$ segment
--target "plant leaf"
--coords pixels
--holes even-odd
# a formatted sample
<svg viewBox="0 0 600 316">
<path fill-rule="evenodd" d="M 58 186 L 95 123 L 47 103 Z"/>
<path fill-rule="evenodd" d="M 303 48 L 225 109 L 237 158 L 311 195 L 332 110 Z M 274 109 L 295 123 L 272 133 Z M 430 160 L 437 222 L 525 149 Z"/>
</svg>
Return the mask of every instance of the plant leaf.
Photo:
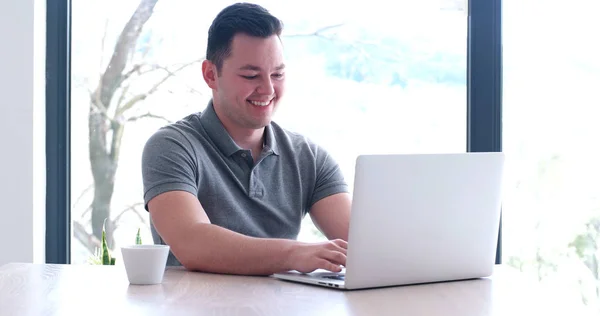
<svg viewBox="0 0 600 316">
<path fill-rule="evenodd" d="M 142 243 L 141 235 L 140 233 L 140 229 L 139 227 L 136 235 L 136 243 L 137 245 L 141 245 Z"/>
<path fill-rule="evenodd" d="M 102 257 L 100 249 L 97 247 L 96 246 L 94 253 L 91 255 L 90 256 L 87 261 L 90 265 L 101 265 L 102 263 Z"/>
<path fill-rule="evenodd" d="M 109 251 L 107 244 L 106 237 L 105 228 L 106 218 L 103 225 L 102 236 L 102 264 L 105 265 L 110 265 L 111 259 Z"/>
</svg>

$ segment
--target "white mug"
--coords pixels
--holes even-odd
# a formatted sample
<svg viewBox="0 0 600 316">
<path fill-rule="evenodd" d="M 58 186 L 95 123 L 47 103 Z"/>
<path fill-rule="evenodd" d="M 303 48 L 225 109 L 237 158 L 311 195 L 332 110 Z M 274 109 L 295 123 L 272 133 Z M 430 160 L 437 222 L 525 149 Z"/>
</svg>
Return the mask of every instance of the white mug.
<svg viewBox="0 0 600 316">
<path fill-rule="evenodd" d="M 141 285 L 145 285 L 158 284 L 162 283 L 169 251 L 170 249 L 168 245 L 131 245 L 121 247 L 122 258 L 130 284 Z"/>
</svg>

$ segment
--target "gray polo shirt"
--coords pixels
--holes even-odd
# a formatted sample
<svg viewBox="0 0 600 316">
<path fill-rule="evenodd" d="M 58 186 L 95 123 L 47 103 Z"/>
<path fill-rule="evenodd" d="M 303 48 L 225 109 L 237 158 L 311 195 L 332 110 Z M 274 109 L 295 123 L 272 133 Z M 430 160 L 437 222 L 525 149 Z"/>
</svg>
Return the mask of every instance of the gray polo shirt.
<svg viewBox="0 0 600 316">
<path fill-rule="evenodd" d="M 273 122 L 265 128 L 265 143 L 260 157 L 255 164 L 250 151 L 240 148 L 228 134 L 215 112 L 211 101 L 203 112 L 190 115 L 179 121 L 159 129 L 146 143 L 142 156 L 142 170 L 145 208 L 151 199 L 162 193 L 176 190 L 189 192 L 197 196 L 212 223 L 242 234 L 255 237 L 295 239 L 299 233 L 301 221 L 314 203 L 327 196 L 349 190 L 339 166 L 325 150 L 302 135 L 287 131 Z M 151 223 L 152 232 L 155 243 L 164 243 Z M 181 265 L 171 253 L 168 260 L 168 265 Z"/>
</svg>

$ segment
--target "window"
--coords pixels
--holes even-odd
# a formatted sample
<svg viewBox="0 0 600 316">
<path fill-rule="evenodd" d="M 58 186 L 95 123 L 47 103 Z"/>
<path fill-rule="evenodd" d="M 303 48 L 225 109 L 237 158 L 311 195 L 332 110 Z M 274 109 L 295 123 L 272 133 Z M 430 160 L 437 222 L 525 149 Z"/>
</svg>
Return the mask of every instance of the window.
<svg viewBox="0 0 600 316">
<path fill-rule="evenodd" d="M 290 129 L 303 133 L 327 147 L 341 164 L 351 185 L 353 161 L 358 152 L 437 152 L 501 150 L 501 83 L 500 0 L 472 0 L 468 2 L 461 0 L 431 0 L 419 2 L 374 3 L 373 8 L 348 8 L 346 3 L 336 6 L 330 2 L 310 3 L 294 6 L 292 2 L 260 1 L 286 22 L 285 44 L 287 56 L 296 75 L 289 83 L 288 102 L 275 119 Z M 121 74 L 130 74 L 129 81 L 116 87 L 111 110 L 96 115 L 100 122 L 115 113 L 115 103 L 131 101 L 149 91 L 154 92 L 110 122 L 127 125 L 120 143 L 119 159 L 114 176 L 114 187 L 98 185 L 101 194 L 96 194 L 90 158 L 89 139 L 96 139 L 95 148 L 105 149 L 104 163 L 114 135 L 105 124 L 89 133 L 91 101 L 108 63 L 117 37 L 141 1 L 82 1 L 55 0 L 47 2 L 47 84 L 46 133 L 47 137 L 46 258 L 47 263 L 83 263 L 99 241 L 91 225 L 92 204 L 96 196 L 98 224 L 107 218 L 118 225 L 109 226 L 111 246 L 132 242 L 136 229 L 141 227 L 144 240 L 150 239 L 147 229 L 147 213 L 141 209 L 141 189 L 137 158 L 146 138 L 160 126 L 191 112 L 201 110 L 209 99 L 195 62 L 203 53 L 207 27 L 214 15 L 229 2 L 210 3 L 200 7 L 193 1 L 171 1 L 158 3 L 136 40 L 135 52 L 129 55 Z M 309 222 L 304 222 L 300 239 L 322 239 Z M 381 138 L 350 142 L 350 136 L 381 134 Z M 304 103 L 299 97 L 310 93 L 323 99 Z M 151 86 L 171 72 L 176 73 L 154 90 Z M 343 97 L 342 102 L 330 102 L 336 91 Z M 321 9 L 301 15 L 297 13 L 308 7 Z M 304 109 L 319 110 L 320 116 L 310 116 Z M 147 65 L 129 73 L 133 66 L 142 62 Z M 361 126 L 351 124 L 358 121 L 357 115 L 361 115 Z M 305 65 L 315 71 L 307 76 Z M 313 82 L 326 82 L 329 86 L 318 86 Z M 125 85 L 129 92 L 120 100 Z M 106 176 L 112 173 L 100 172 L 96 176 Z M 350 90 L 353 98 L 345 97 Z M 178 103 L 170 107 L 175 97 Z M 379 120 L 387 124 L 374 124 Z"/>
<path fill-rule="evenodd" d="M 596 315 L 600 312 L 600 193 L 598 182 L 600 175 L 600 150 L 598 146 L 600 99 L 597 89 L 600 84 L 600 47 L 595 39 L 600 26 L 596 14 L 600 9 L 600 1 L 578 0 L 569 2 L 526 0 L 505 0 L 504 5 L 504 147 L 507 156 L 506 183 L 504 206 L 503 246 L 504 261 L 541 283 L 546 288 L 561 289 L 553 295 L 574 302 L 583 309 L 572 314 L 583 315 L 586 310 Z"/>
<path fill-rule="evenodd" d="M 377 1 L 370 6 L 350 5 L 341 1 L 319 1 L 319 10 L 314 10 L 316 3 L 273 1 L 258 1 L 283 20 L 288 83 L 287 95 L 274 120 L 283 126 L 306 135 L 325 147 L 339 162 L 351 185 L 355 158 L 359 153 L 464 152 L 466 147 L 466 95 L 467 15 L 464 1 L 403 1 L 393 5 L 394 10 L 381 10 L 393 6 L 390 2 Z M 139 35 L 121 33 L 132 15 L 143 16 L 143 11 L 136 11 L 141 4 L 154 1 L 87 1 L 73 0 L 72 5 L 71 174 L 72 263 L 84 263 L 97 246 L 105 223 L 109 245 L 114 248 L 133 241 L 139 227 L 144 240 L 151 240 L 147 213 L 143 208 L 140 154 L 146 140 L 158 127 L 205 108 L 211 93 L 201 78 L 200 61 L 205 51 L 207 29 L 215 15 L 232 1 L 203 2 L 184 0 L 157 3 Z M 312 240 L 324 238 L 306 217 L 299 239 Z M 135 47 L 128 57 L 119 60 L 119 54 L 129 54 L 114 45 L 120 40 Z M 111 59 L 117 50 L 117 59 Z"/>
</svg>

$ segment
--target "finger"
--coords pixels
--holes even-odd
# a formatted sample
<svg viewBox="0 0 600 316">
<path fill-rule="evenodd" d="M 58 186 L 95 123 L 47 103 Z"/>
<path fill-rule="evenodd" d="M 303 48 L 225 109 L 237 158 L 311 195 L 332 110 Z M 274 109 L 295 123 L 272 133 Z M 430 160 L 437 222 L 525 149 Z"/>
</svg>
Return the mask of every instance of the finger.
<svg viewBox="0 0 600 316">
<path fill-rule="evenodd" d="M 323 259 L 318 259 L 318 263 L 317 261 L 318 266 L 320 269 L 324 269 L 333 272 L 340 272 L 342 271 L 342 267 L 338 265 L 332 263 L 327 260 Z"/>
<path fill-rule="evenodd" d="M 342 239 L 336 239 L 331 242 L 342 248 L 347 249 L 348 247 L 348 243 Z"/>
<path fill-rule="evenodd" d="M 347 249 L 341 246 L 340 246 L 336 243 L 335 243 L 332 242 L 327 245 L 326 249 L 328 249 L 332 251 L 337 251 L 343 253 L 345 256 L 347 253 Z"/>
<path fill-rule="evenodd" d="M 336 251 L 324 251 L 321 256 L 325 259 L 334 264 L 345 266 L 346 262 L 346 255 L 340 252 Z"/>
</svg>

